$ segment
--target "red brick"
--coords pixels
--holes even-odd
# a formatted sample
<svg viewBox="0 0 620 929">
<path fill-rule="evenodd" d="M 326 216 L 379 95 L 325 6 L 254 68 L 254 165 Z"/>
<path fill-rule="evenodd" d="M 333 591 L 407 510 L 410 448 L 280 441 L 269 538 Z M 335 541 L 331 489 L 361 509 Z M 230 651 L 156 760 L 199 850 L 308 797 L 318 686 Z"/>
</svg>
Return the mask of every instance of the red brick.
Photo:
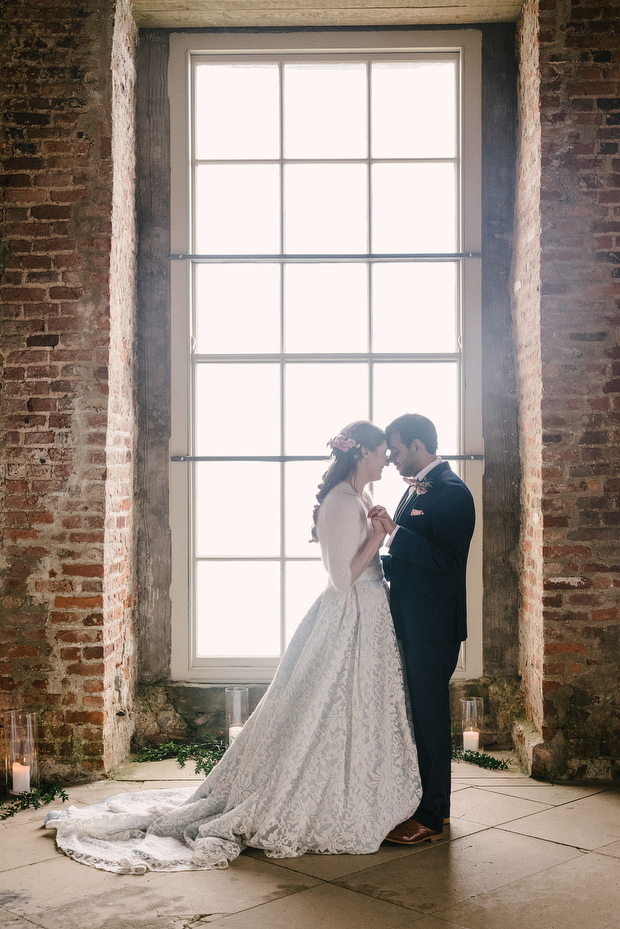
<svg viewBox="0 0 620 929">
<path fill-rule="evenodd" d="M 73 608 L 82 609 L 90 609 L 94 607 L 103 607 L 103 599 L 101 596 L 87 597 L 56 597 L 54 606 L 58 609 L 64 610 Z"/>
<path fill-rule="evenodd" d="M 63 564 L 62 568 L 64 574 L 71 576 L 90 577 L 102 577 L 104 573 L 104 568 L 102 564 Z"/>
</svg>

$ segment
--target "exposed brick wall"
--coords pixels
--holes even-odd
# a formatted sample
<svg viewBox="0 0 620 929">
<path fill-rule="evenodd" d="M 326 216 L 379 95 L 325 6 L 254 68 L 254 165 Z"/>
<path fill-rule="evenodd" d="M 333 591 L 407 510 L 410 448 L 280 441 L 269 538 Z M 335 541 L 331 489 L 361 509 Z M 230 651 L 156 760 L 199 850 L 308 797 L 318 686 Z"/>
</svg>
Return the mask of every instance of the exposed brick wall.
<svg viewBox="0 0 620 929">
<path fill-rule="evenodd" d="M 540 15 L 542 167 L 545 196 L 542 206 L 541 265 L 542 288 L 541 305 L 544 385 L 543 416 L 545 547 L 545 639 L 544 694 L 545 739 L 563 741 L 573 773 L 594 773 L 603 769 L 604 756 L 620 762 L 619 601 L 620 463 L 620 347 L 620 170 L 620 3 L 589 0 L 568 4 L 545 0 Z"/>
<path fill-rule="evenodd" d="M 6 268 L 2 278 L 3 447 L 0 456 L 3 584 L 0 602 L 0 708 L 27 707 L 39 711 L 46 770 L 62 774 L 93 773 L 111 767 L 128 749 L 135 665 L 133 628 L 136 510 L 132 492 L 135 433 L 132 383 L 135 261 L 133 201 L 135 31 L 127 0 L 5 0 L 2 42 L 4 62 L 2 155 L 4 160 Z M 617 707 L 620 700 L 618 591 L 620 356 L 618 331 L 620 272 L 620 3 L 595 0 L 526 0 L 520 27 L 520 141 L 513 277 L 513 308 L 519 384 L 522 481 L 521 662 L 530 719 L 538 734 L 535 772 L 564 776 L 617 774 L 620 744 Z"/>
<path fill-rule="evenodd" d="M 88 773 L 103 769 L 123 754 L 130 735 L 128 718 L 115 716 L 126 708 L 132 676 L 131 619 L 131 454 L 133 435 L 130 355 L 133 312 L 133 134 L 124 137 L 133 104 L 131 69 L 135 31 L 122 2 L 115 20 L 114 0 L 71 2 L 6 0 L 4 7 L 4 125 L 2 148 L 5 187 L 4 220 L 9 253 L 2 281 L 3 415 L 6 431 L 2 452 L 3 584 L 0 618 L 2 660 L 0 664 L 1 708 L 28 708 L 40 712 L 41 748 L 46 772 Z M 125 123 L 114 132 L 112 97 L 115 112 Z M 128 731 L 113 744 L 119 725 Z M 111 67 L 114 47 L 114 95 Z"/>
<path fill-rule="evenodd" d="M 541 425 L 544 601 L 541 696 L 537 686 L 529 686 L 530 709 L 544 742 L 537 755 L 547 773 L 587 776 L 617 775 L 620 759 L 619 591 L 620 467 L 619 459 L 620 387 L 620 269 L 620 3 L 589 0 L 571 3 L 541 0 L 539 41 L 541 154 L 540 317 L 542 380 Z M 522 33 L 522 60 L 534 81 L 532 42 L 527 40 L 536 26 L 536 4 L 527 2 Z M 525 583 L 535 589 L 539 579 L 532 576 L 531 583 L 524 577 L 523 631 L 523 665 L 526 670 L 530 661 Z M 530 112 L 529 129 L 537 120 Z"/>
</svg>

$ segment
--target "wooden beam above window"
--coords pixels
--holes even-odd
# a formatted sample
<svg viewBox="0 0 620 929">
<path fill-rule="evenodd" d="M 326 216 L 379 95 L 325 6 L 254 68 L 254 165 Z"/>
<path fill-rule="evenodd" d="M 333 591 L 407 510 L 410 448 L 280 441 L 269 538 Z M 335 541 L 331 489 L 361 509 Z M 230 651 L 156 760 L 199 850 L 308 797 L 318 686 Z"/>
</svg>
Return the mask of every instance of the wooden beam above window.
<svg viewBox="0 0 620 929">
<path fill-rule="evenodd" d="M 420 0 L 410 2 L 395 0 L 328 0 L 132 0 L 132 9 L 137 25 L 142 28 L 243 28 L 272 27 L 276 28 L 350 26 L 386 26 L 516 22 L 524 0 Z"/>
</svg>

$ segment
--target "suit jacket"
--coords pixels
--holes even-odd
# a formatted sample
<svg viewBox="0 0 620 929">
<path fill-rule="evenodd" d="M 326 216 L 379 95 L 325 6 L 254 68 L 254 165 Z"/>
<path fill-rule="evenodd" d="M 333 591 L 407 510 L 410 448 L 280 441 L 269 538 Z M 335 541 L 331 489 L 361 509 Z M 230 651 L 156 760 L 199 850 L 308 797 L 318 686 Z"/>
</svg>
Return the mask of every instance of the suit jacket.
<svg viewBox="0 0 620 929">
<path fill-rule="evenodd" d="M 425 494 L 412 494 L 398 521 L 401 527 L 396 533 L 384 562 L 387 577 L 390 581 L 390 605 L 397 636 L 402 642 L 421 641 L 447 644 L 465 639 L 467 635 L 466 614 L 466 563 L 475 521 L 473 498 L 467 486 L 451 469 L 447 462 L 442 462 L 428 473 L 429 488 Z"/>
</svg>

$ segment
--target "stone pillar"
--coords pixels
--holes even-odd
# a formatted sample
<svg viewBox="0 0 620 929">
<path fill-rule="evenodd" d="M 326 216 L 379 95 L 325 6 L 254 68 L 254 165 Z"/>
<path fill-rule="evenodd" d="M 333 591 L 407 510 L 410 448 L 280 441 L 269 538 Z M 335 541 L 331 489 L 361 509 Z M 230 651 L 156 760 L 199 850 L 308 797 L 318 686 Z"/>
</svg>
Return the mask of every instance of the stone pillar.
<svg viewBox="0 0 620 929">
<path fill-rule="evenodd" d="M 543 540 L 542 517 L 541 405 L 542 389 L 540 331 L 540 140 L 538 50 L 538 0 L 529 0 L 525 4 L 518 30 L 519 62 L 518 97 L 519 132 L 512 276 L 514 335 L 516 347 L 519 402 L 519 424 L 521 471 L 521 531 L 520 602 L 520 668 L 525 690 L 527 716 L 540 734 L 543 723 L 542 696 L 542 658 L 544 637 L 542 611 L 542 550 Z"/>
</svg>

